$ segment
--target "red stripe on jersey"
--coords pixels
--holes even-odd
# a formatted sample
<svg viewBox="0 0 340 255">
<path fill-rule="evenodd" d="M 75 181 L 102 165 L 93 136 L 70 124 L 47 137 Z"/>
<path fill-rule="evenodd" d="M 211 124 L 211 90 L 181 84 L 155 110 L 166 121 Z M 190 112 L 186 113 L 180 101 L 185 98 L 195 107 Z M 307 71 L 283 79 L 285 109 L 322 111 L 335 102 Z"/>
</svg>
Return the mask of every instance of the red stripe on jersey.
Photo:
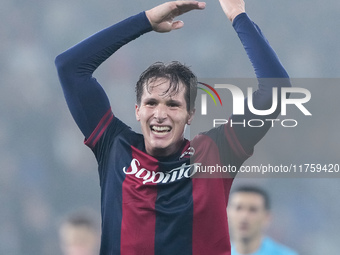
<svg viewBox="0 0 340 255">
<path fill-rule="evenodd" d="M 143 183 L 152 173 L 157 171 L 158 167 L 157 161 L 149 155 L 146 154 L 131 146 L 132 150 L 132 161 L 130 167 L 126 171 L 131 174 L 126 174 L 126 176 L 122 186 L 122 213 L 121 236 L 121 255 L 154 255 L 155 229 L 156 218 L 155 209 L 155 204 L 157 197 L 157 187 L 155 183 L 151 182 Z"/>
<path fill-rule="evenodd" d="M 220 178 L 223 176 L 216 174 L 212 179 L 207 172 L 207 178 L 192 178 L 192 189 L 194 217 L 193 222 L 192 253 L 194 255 L 203 255 L 212 254 L 211 251 L 213 251 L 214 255 L 230 255 L 230 245 L 226 210 L 227 204 L 227 197 L 229 194 L 230 187 L 229 185 L 225 187 L 225 180 L 230 180 L 230 186 L 232 182 L 231 178 L 226 179 Z M 195 162 L 199 162 L 206 166 L 216 166 L 216 164 L 221 165 L 219 150 L 216 144 L 210 137 L 203 135 L 199 138 L 200 143 L 206 144 L 206 146 L 198 146 L 199 151 L 196 151 L 197 158 L 195 158 Z"/>
<path fill-rule="evenodd" d="M 212 254 L 211 251 L 214 251 L 214 255 L 230 255 L 230 245 L 228 229 L 228 225 L 226 211 L 227 205 L 224 196 L 214 195 L 217 194 L 225 193 L 224 183 L 224 179 L 207 179 L 196 178 L 192 179 L 194 208 L 192 247 L 193 255 L 201 255 Z"/>
<path fill-rule="evenodd" d="M 102 118 L 94 130 L 91 134 L 89 138 L 84 140 L 85 145 L 86 145 L 92 149 L 94 148 L 96 144 L 103 134 L 110 123 L 114 116 L 112 112 L 111 107 Z"/>
</svg>

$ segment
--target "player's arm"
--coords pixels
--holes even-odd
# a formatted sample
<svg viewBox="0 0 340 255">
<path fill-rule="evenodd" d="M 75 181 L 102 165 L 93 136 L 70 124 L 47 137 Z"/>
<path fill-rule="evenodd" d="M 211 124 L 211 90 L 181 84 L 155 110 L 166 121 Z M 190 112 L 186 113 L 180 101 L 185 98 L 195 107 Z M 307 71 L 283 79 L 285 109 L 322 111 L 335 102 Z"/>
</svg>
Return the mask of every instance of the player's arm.
<svg viewBox="0 0 340 255">
<path fill-rule="evenodd" d="M 113 118 L 108 98 L 102 87 L 92 75 L 95 70 L 108 58 L 121 47 L 145 33 L 153 30 L 159 32 L 168 32 L 172 30 L 182 28 L 183 22 L 173 20 L 178 16 L 193 9 L 203 9 L 206 4 L 195 1 L 176 1 L 163 4 L 145 12 L 135 15 L 97 33 L 74 46 L 58 56 L 55 61 L 59 77 L 68 106 L 77 124 L 87 139 L 100 124 L 107 123 Z"/>
<path fill-rule="evenodd" d="M 286 87 L 291 86 L 288 75 L 278 58 L 276 54 L 273 50 L 257 25 L 251 21 L 245 12 L 245 5 L 243 0 L 219 0 L 224 12 L 231 22 L 241 41 L 252 64 L 258 81 L 258 90 L 253 93 L 253 104 L 255 109 L 260 110 L 266 110 L 270 108 L 272 104 L 272 88 L 277 87 L 279 92 L 281 87 Z M 275 119 L 280 112 L 280 94 L 278 97 L 278 106 L 275 112 L 269 115 L 263 116 L 253 115 L 248 108 L 247 98 L 245 101 L 245 115 L 233 115 L 231 118 L 234 123 L 240 123 L 245 122 L 246 126 L 244 129 L 243 125 L 233 125 L 232 129 L 241 145 L 247 154 L 251 154 L 254 146 L 266 133 L 270 128 L 272 123 L 264 120 L 267 119 Z M 261 127 L 252 128 L 247 126 L 247 122 L 251 119 L 261 119 L 265 124 Z"/>
<path fill-rule="evenodd" d="M 86 138 L 88 138 L 105 115 L 112 115 L 108 98 L 102 87 L 92 75 L 95 70 L 109 57 L 122 46 L 152 29 L 148 20 L 143 12 L 122 21 L 97 33 L 79 43 L 58 56 L 55 61 L 61 85 L 69 108 L 72 115 L 80 129 Z"/>
</svg>

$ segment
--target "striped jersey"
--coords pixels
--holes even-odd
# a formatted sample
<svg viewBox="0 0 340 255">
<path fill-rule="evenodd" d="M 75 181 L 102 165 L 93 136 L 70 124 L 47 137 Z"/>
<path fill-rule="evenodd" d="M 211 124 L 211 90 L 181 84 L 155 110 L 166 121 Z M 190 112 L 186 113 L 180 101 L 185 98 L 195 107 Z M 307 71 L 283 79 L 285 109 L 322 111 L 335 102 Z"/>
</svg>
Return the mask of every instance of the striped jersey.
<svg viewBox="0 0 340 255">
<path fill-rule="evenodd" d="M 109 100 L 103 88 L 92 75 L 99 66 L 122 46 L 144 34 L 153 30 L 143 11 L 93 35 L 57 56 L 55 61 L 59 77 L 68 106 L 73 117 L 86 139 L 86 143 L 93 151 L 98 161 L 101 193 L 102 234 L 100 255 L 165 255 L 169 254 L 188 255 L 230 255 L 230 246 L 226 210 L 230 188 L 234 179 L 229 176 L 216 176 L 209 178 L 197 171 L 200 167 L 215 165 L 239 167 L 252 153 L 254 145 L 266 134 L 270 127 L 270 123 L 257 128 L 223 125 L 198 135 L 190 142 L 185 140 L 176 153 L 167 157 L 152 157 L 146 153 L 143 136 L 134 132 L 113 114 Z M 250 20 L 245 12 L 234 18 L 233 25 L 252 64 L 259 83 L 259 89 L 253 93 L 253 104 L 258 110 L 270 108 L 273 87 L 290 86 L 288 75 L 257 25 Z M 241 122 L 240 118 L 273 119 L 281 112 L 279 108 L 269 116 L 254 116 L 246 107 L 244 116 L 232 116 L 232 121 Z M 273 82 L 262 78 L 284 78 L 284 82 Z"/>
<path fill-rule="evenodd" d="M 230 255 L 230 245 L 226 210 L 229 193 L 233 178 L 206 178 L 197 171 L 198 166 L 206 165 L 227 164 L 239 167 L 248 156 L 240 147 L 231 127 L 225 125 L 201 134 L 194 138 L 192 142 L 185 140 L 177 152 L 169 157 L 157 158 L 148 155 L 145 151 L 143 136 L 134 132 L 126 125 L 112 114 L 110 109 L 93 133 L 86 142 L 93 150 L 98 161 L 101 191 L 103 224 L 101 250 L 101 254 L 142 255 L 165 255 L 169 254 L 198 255 L 203 254 Z"/>
</svg>

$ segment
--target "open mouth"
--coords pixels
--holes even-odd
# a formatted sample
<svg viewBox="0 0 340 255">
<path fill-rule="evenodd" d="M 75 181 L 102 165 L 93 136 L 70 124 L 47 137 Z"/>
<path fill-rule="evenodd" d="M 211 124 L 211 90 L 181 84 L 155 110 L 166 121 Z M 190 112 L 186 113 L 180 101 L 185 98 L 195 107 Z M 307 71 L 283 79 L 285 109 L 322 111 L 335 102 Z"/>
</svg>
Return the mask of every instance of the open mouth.
<svg viewBox="0 0 340 255">
<path fill-rule="evenodd" d="M 172 128 L 169 126 L 159 126 L 151 125 L 150 127 L 152 131 L 153 132 L 159 134 L 165 134 L 170 132 Z"/>
</svg>

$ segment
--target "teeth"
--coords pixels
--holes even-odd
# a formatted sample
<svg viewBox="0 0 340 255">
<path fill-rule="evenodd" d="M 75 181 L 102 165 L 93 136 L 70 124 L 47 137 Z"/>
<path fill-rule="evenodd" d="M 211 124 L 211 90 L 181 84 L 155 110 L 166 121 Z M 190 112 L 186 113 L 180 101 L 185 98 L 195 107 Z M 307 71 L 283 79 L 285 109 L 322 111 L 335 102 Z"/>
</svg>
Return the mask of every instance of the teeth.
<svg viewBox="0 0 340 255">
<path fill-rule="evenodd" d="M 152 126 L 152 130 L 160 132 L 169 132 L 171 128 L 167 126 Z"/>
</svg>

